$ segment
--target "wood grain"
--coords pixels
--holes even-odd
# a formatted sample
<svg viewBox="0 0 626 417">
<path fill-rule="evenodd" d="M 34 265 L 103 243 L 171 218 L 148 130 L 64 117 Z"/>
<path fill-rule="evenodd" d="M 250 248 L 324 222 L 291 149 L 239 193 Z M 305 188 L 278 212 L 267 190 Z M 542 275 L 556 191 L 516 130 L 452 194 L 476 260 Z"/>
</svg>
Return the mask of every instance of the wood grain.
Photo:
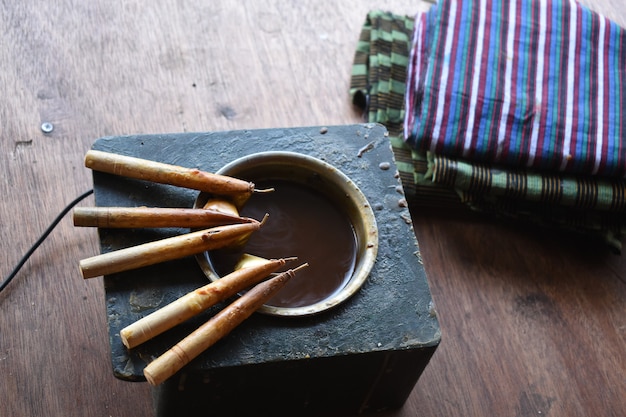
<svg viewBox="0 0 626 417">
<path fill-rule="evenodd" d="M 107 135 L 345 124 L 361 121 L 347 94 L 352 57 L 362 22 L 370 8 L 409 14 L 430 7 L 424 2 L 382 1 L 309 2 L 247 1 L 128 2 L 103 0 L 42 2 L 28 1 L 3 3 L 0 86 L 4 98 L 0 103 L 0 220 L 0 274 L 3 278 L 67 203 L 92 186 L 90 172 L 83 167 L 83 157 L 95 139 Z M 443 341 L 403 409 L 385 416 L 457 416 L 480 415 L 533 416 L 626 415 L 626 264 L 623 256 L 614 256 L 581 239 L 487 219 L 414 211 L 416 233 L 441 321 Z M 101 278 L 85 281 L 79 275 L 78 260 L 99 254 L 96 230 L 74 228 L 68 215 L 0 296 L 0 381 L 3 415 L 18 416 L 52 415 L 85 416 L 153 415 L 149 384 L 120 382 L 111 373 Z M 623 5 L 619 0 L 584 2 L 626 28 Z M 47 135 L 39 129 L 43 121 L 52 123 L 55 129 Z M 94 205 L 92 196 L 81 204 Z"/>
</svg>

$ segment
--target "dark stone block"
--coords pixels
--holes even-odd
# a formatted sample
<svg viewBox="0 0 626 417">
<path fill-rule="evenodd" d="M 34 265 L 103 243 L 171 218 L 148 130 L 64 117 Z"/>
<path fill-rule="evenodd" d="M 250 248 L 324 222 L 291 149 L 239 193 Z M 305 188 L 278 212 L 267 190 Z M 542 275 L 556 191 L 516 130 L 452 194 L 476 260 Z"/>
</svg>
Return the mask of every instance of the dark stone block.
<svg viewBox="0 0 626 417">
<path fill-rule="evenodd" d="M 157 415 L 257 416 L 302 415 L 346 415 L 397 408 L 403 405 L 440 341 L 440 331 L 407 208 L 400 204 L 402 194 L 385 128 L 374 124 L 257 130 L 202 133 L 184 133 L 100 138 L 94 145 L 96 149 L 214 172 L 236 158 L 261 151 L 286 150 L 310 155 L 334 165 L 355 182 L 373 206 L 379 230 L 379 249 L 376 263 L 366 283 L 357 294 L 336 308 L 316 316 L 301 318 L 278 317 L 255 314 L 154 391 Z M 113 369 L 116 377 L 130 381 L 143 381 L 143 367 L 188 334 L 226 305 L 219 305 L 142 345 L 129 351 L 122 344 L 118 332 L 125 326 L 208 282 L 192 257 L 104 277 Z M 199 192 L 94 172 L 95 197 L 97 206 L 130 206 L 191 207 Z M 174 228 L 154 230 L 142 229 L 124 230 L 100 229 L 101 251 L 105 252 L 186 232 Z M 371 142 L 371 149 L 361 152 Z"/>
</svg>

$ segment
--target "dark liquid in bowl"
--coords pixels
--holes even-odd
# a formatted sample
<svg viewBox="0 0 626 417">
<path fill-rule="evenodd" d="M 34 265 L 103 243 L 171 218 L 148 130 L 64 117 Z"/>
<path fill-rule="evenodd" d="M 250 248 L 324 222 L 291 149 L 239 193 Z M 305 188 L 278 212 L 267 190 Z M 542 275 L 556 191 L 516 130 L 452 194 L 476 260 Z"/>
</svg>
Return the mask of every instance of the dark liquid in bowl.
<svg viewBox="0 0 626 417">
<path fill-rule="evenodd" d="M 266 304 L 278 307 L 299 307 L 311 305 L 327 298 L 343 288 L 354 272 L 356 253 L 356 236 L 352 225 L 347 215 L 326 196 L 310 188 L 283 180 L 277 181 L 255 182 L 257 189 L 275 188 L 275 192 L 253 194 L 239 214 L 260 220 L 268 213 L 269 218 L 262 228 L 253 234 L 242 251 L 235 253 L 231 251 L 215 251 L 211 253 L 211 260 L 217 273 L 222 276 L 232 271 L 235 264 L 243 252 L 269 259 L 297 256 L 297 260 L 290 263 L 287 268 L 293 268 L 305 262 L 309 263 L 309 267 L 301 271 L 274 297 Z"/>
</svg>

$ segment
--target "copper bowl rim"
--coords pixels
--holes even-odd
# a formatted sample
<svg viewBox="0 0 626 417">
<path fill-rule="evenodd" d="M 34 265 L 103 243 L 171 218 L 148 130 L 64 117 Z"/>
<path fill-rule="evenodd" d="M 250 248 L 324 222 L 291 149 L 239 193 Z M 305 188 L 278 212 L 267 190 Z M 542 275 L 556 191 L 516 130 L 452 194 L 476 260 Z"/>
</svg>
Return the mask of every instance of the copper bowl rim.
<svg viewBox="0 0 626 417">
<path fill-rule="evenodd" d="M 365 283 L 376 260 L 378 249 L 378 230 L 373 210 L 364 194 L 352 180 L 337 168 L 326 162 L 311 156 L 295 152 L 279 151 L 269 151 L 251 154 L 237 159 L 225 165 L 215 173 L 231 176 L 253 182 L 255 178 L 246 178 L 244 173 L 266 167 L 268 171 L 286 169 L 290 170 L 290 177 L 283 179 L 290 181 L 299 176 L 305 177 L 313 175 L 320 176 L 328 186 L 324 192 L 344 209 L 351 221 L 356 234 L 357 248 L 355 268 L 351 277 L 343 287 L 327 298 L 311 305 L 299 307 L 281 307 L 264 304 L 258 311 L 269 315 L 298 317 L 316 314 L 326 311 L 344 302 L 354 295 Z M 220 278 L 212 266 L 209 252 L 196 255 L 200 267 L 209 280 L 214 281 Z M 206 193 L 201 192 L 194 203 L 194 208 L 199 207 L 208 197 Z"/>
</svg>

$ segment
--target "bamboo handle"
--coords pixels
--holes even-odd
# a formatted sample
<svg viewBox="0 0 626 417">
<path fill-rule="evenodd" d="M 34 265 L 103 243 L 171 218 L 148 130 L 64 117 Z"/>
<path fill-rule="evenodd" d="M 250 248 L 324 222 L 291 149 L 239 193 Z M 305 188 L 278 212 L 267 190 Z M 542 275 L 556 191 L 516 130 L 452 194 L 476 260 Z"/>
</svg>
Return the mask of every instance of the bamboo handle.
<svg viewBox="0 0 626 417">
<path fill-rule="evenodd" d="M 79 261 L 79 267 L 84 278 L 90 278 L 138 268 L 187 256 L 218 248 L 222 248 L 236 245 L 248 238 L 250 234 L 259 229 L 262 224 L 261 222 L 221 226 L 189 233 L 110 252 Z"/>
<path fill-rule="evenodd" d="M 81 227 L 122 228 L 155 228 L 172 227 L 195 228 L 207 228 L 224 225 L 255 222 L 256 220 L 249 218 L 237 216 L 213 210 L 201 209 L 172 208 L 136 207 L 76 207 L 73 212 L 73 218 L 74 226 Z"/>
<path fill-rule="evenodd" d="M 90 169 L 131 178 L 144 180 L 198 190 L 220 195 L 250 195 L 254 190 L 255 184 L 227 176 L 205 172 L 197 169 L 187 168 L 134 157 L 94 150 L 86 152 L 85 161 L 85 166 Z"/>
<path fill-rule="evenodd" d="M 258 284 L 244 295 L 216 315 L 184 339 L 146 366 L 144 370 L 144 375 L 150 384 L 154 386 L 158 385 L 170 377 L 196 357 L 229 333 L 278 292 L 295 274 L 299 270 L 309 264 L 303 264 L 297 268 L 282 273 L 271 279 Z"/>
<path fill-rule="evenodd" d="M 238 270 L 227 275 L 216 281 L 195 290 L 181 297 L 169 304 L 144 317 L 121 330 L 120 334 L 122 341 L 127 348 L 131 349 L 185 321 L 214 305 L 259 282 L 294 258 L 280 259 L 268 260 L 264 263 Z"/>
</svg>

